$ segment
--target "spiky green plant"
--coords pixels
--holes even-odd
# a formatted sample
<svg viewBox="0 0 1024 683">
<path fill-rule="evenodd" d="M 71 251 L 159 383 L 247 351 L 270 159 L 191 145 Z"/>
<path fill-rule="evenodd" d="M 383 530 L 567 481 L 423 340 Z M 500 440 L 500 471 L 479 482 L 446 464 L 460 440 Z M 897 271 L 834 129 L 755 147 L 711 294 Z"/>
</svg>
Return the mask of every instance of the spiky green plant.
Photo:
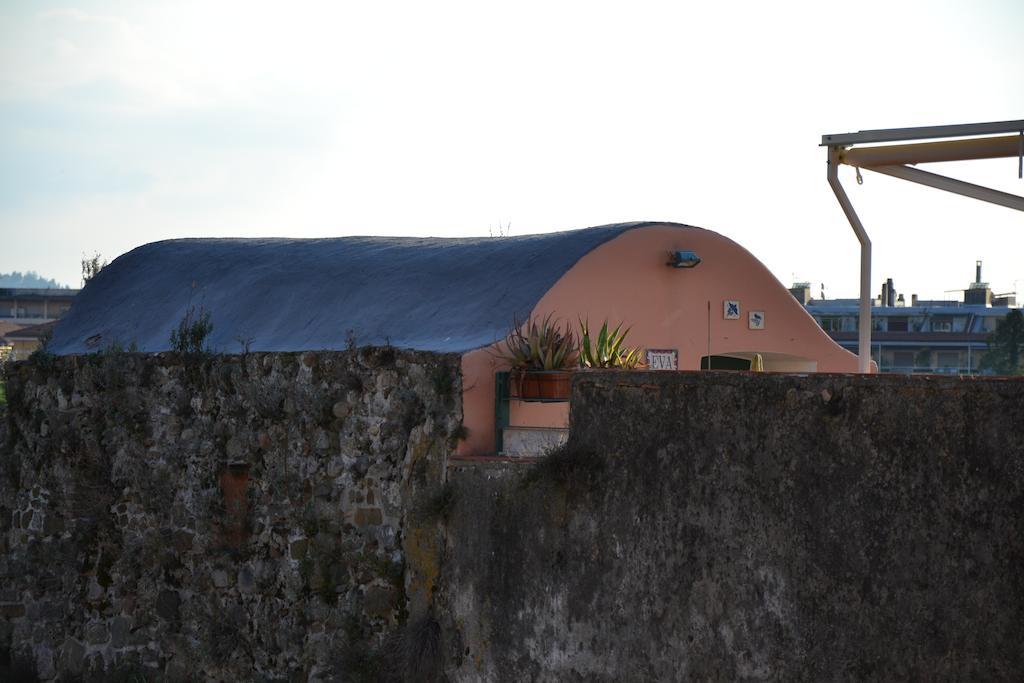
<svg viewBox="0 0 1024 683">
<path fill-rule="evenodd" d="M 624 346 L 625 339 L 631 328 L 621 331 L 622 323 L 610 332 L 607 320 L 603 324 L 596 338 L 592 340 L 589 328 L 589 321 L 580 320 L 581 337 L 579 359 L 580 366 L 587 368 L 609 368 L 632 369 L 644 367 L 644 357 L 642 351 L 639 347 L 628 347 Z"/>
<path fill-rule="evenodd" d="M 553 320 L 553 314 L 549 314 L 542 319 L 529 318 L 523 323 L 516 322 L 504 343 L 507 351 L 502 354 L 514 370 L 560 370 L 573 367 L 577 362 L 578 346 L 574 333 L 567 327 L 563 329 L 559 320 Z"/>
</svg>

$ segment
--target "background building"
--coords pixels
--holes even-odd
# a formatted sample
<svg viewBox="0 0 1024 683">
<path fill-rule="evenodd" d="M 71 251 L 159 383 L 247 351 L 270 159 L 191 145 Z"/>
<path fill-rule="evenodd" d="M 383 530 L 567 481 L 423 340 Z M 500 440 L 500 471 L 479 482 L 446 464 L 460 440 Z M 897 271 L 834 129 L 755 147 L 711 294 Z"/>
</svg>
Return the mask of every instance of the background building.
<svg viewBox="0 0 1024 683">
<path fill-rule="evenodd" d="M 22 327 L 50 322 L 59 318 L 70 309 L 71 303 L 80 290 L 68 289 L 0 288 L 0 323 L 12 324 Z"/>
<path fill-rule="evenodd" d="M 886 279 L 872 305 L 872 357 L 881 372 L 909 373 L 980 374 L 979 366 L 987 348 L 987 337 L 995 331 L 997 323 L 1017 306 L 1016 294 L 994 294 L 988 284 L 981 279 L 981 262 L 977 261 L 975 280 L 963 291 L 962 300 L 921 300 L 913 293 L 908 303 L 904 294 L 896 292 L 892 279 Z M 858 344 L 858 299 L 813 299 L 809 283 L 796 283 L 790 290 L 828 335 L 843 347 L 856 353 Z"/>
<path fill-rule="evenodd" d="M 64 315 L 70 308 L 73 300 L 80 290 L 55 288 L 0 288 L 0 362 L 8 357 L 14 360 L 22 360 L 28 357 L 39 345 L 41 338 L 45 337 L 53 327 L 53 323 Z"/>
</svg>

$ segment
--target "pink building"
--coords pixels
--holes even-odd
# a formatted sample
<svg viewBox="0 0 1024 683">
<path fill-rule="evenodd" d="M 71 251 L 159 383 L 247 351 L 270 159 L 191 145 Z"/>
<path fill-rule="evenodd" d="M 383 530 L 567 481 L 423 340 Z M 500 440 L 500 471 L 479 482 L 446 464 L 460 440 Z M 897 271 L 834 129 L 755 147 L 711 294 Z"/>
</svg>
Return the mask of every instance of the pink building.
<svg viewBox="0 0 1024 683">
<path fill-rule="evenodd" d="M 759 353 L 766 372 L 857 372 L 857 357 L 833 342 L 778 280 L 754 256 L 732 240 L 709 230 L 669 223 L 652 223 L 633 226 L 586 253 L 546 291 L 531 311 L 531 316 L 553 314 L 575 322 L 580 317 L 598 325 L 605 320 L 630 326 L 627 344 L 669 352 L 661 358 L 676 358 L 675 368 L 682 371 L 705 369 L 711 356 L 713 369 L 739 368 Z M 459 450 L 464 455 L 494 452 L 495 412 L 495 372 L 507 369 L 497 344 L 467 352 L 463 357 L 465 423 L 470 434 Z M 521 448 L 548 441 L 537 434 L 537 428 L 559 430 L 568 426 L 568 403 L 540 403 L 513 399 L 508 402 L 508 429 L 528 431 Z M 701 261 L 687 268 L 672 263 L 675 252 L 691 252 Z"/>
<path fill-rule="evenodd" d="M 546 429 L 556 438 L 568 421 L 569 404 L 497 399 L 496 373 L 508 370 L 497 349 L 515 321 L 549 313 L 573 324 L 582 317 L 598 328 L 604 320 L 631 328 L 627 343 L 658 352 L 659 366 L 692 372 L 711 362 L 713 368 L 743 368 L 758 353 L 768 372 L 856 372 L 858 359 L 832 341 L 790 294 L 754 256 L 728 238 L 708 230 L 673 223 L 643 222 L 521 237 L 460 239 L 355 237 L 323 239 L 184 239 L 147 244 L 119 257 L 90 281 L 56 328 L 48 349 L 57 354 L 89 353 L 114 344 L 150 352 L 169 350 L 169 334 L 192 306 L 201 305 L 215 323 L 209 346 L 218 352 L 239 352 L 238 338 L 248 339 L 250 351 L 296 351 L 345 348 L 352 337 L 359 345 L 388 344 L 404 348 L 462 355 L 464 424 L 469 433 L 458 449 L 462 455 L 493 454 L 505 428 L 511 437 Z"/>
</svg>

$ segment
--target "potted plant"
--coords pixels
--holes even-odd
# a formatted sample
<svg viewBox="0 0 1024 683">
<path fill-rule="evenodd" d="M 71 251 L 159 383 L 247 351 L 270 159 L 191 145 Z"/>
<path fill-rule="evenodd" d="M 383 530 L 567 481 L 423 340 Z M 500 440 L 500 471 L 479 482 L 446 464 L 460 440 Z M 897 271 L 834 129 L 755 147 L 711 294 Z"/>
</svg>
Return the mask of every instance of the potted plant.
<svg viewBox="0 0 1024 683">
<path fill-rule="evenodd" d="M 596 338 L 592 340 L 589 329 L 589 321 L 580 320 L 580 336 L 579 365 L 584 368 L 604 368 L 639 369 L 645 366 L 644 355 L 640 347 L 628 347 L 624 345 L 625 339 L 631 328 L 621 331 L 621 323 L 613 330 L 609 332 L 607 319 L 603 324 Z"/>
<path fill-rule="evenodd" d="M 502 357 L 511 364 L 512 395 L 523 400 L 565 400 L 569 398 L 570 382 L 569 371 L 577 364 L 578 346 L 575 335 L 568 327 L 563 328 L 558 320 L 554 320 L 552 313 L 541 319 L 529 318 L 522 324 L 515 324 L 504 343 L 506 350 Z"/>
</svg>

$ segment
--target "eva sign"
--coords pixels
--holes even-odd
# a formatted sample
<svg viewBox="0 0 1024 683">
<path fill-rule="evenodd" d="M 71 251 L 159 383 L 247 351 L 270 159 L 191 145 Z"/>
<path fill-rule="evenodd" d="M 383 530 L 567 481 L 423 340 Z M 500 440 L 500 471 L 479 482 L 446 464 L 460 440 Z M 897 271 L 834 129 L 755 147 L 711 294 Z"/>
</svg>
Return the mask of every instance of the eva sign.
<svg viewBox="0 0 1024 683">
<path fill-rule="evenodd" d="M 723 303 L 723 309 L 724 319 L 731 320 L 740 319 L 740 302 L 736 300 L 725 300 Z"/>
<path fill-rule="evenodd" d="M 648 349 L 646 352 L 647 368 L 651 370 L 678 370 L 678 351 L 675 349 Z"/>
<path fill-rule="evenodd" d="M 760 330 L 765 328 L 765 316 L 763 311 L 749 311 L 749 329 L 754 330 Z"/>
</svg>

